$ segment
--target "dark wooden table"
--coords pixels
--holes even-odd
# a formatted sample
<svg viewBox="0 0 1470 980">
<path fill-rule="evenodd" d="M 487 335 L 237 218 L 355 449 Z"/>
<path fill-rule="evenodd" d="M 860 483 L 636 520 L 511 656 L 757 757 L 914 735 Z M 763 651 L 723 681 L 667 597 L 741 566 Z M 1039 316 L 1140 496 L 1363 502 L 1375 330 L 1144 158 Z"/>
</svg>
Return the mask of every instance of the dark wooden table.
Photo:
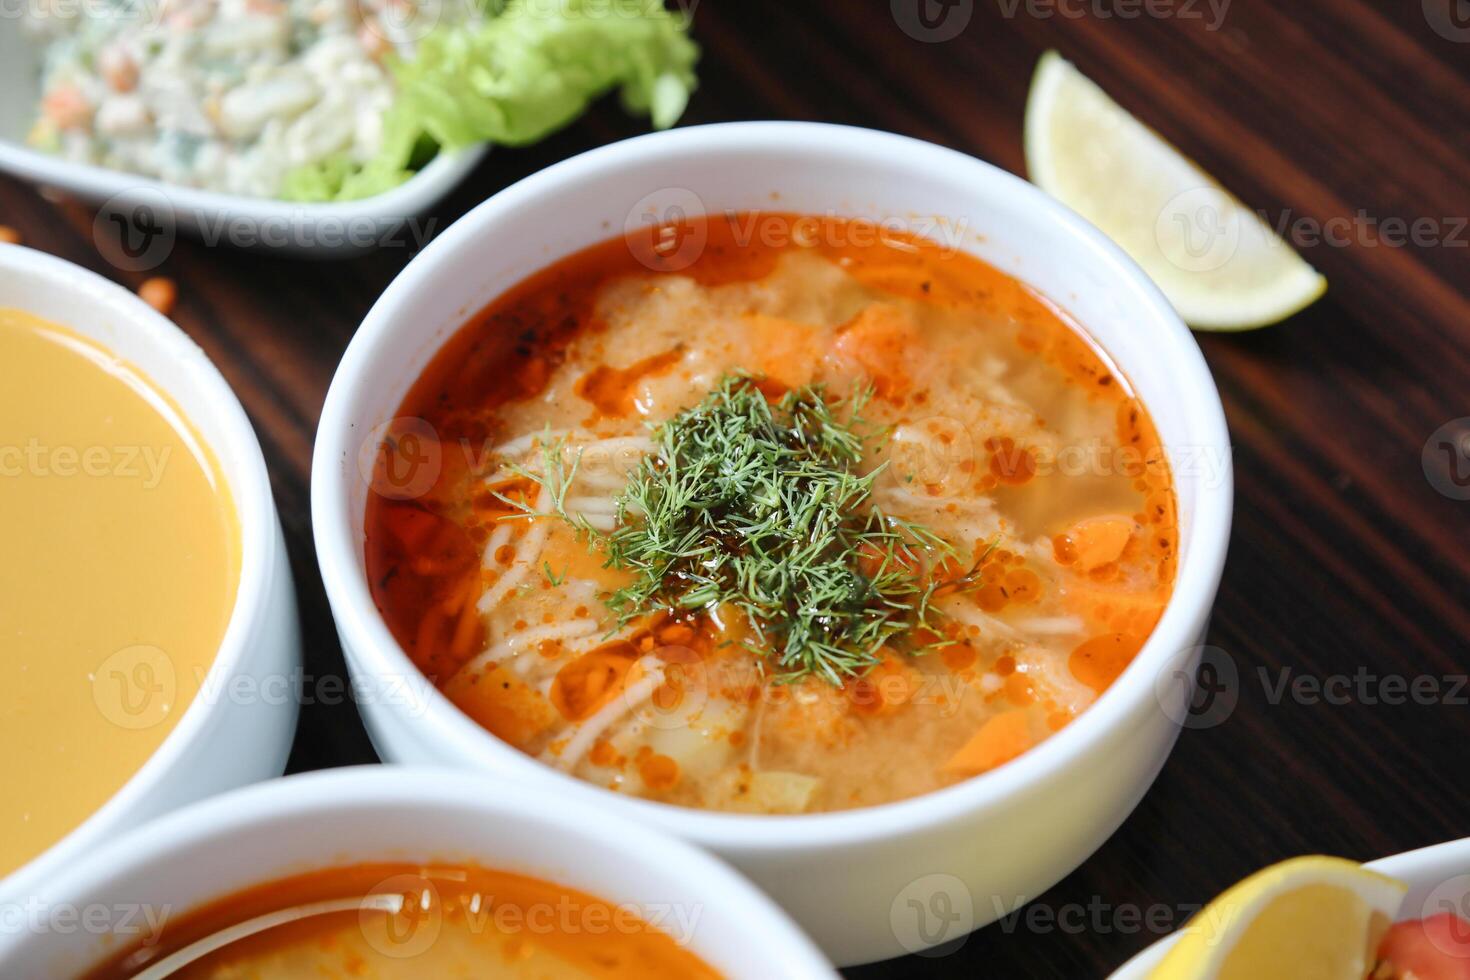
<svg viewBox="0 0 1470 980">
<path fill-rule="evenodd" d="M 1470 458 L 1448 456 L 1430 437 L 1470 407 L 1470 2 L 1453 0 L 950 0 L 918 18 L 919 0 L 702 0 L 694 28 L 707 53 L 687 123 L 766 118 L 825 120 L 888 129 L 939 142 L 1023 173 L 1021 122 L 1030 74 L 1041 51 L 1053 46 L 1271 219 L 1299 232 L 1305 256 L 1333 282 L 1329 297 L 1285 325 L 1258 333 L 1199 336 L 1221 390 L 1234 440 L 1238 482 L 1235 533 L 1210 639 L 1236 669 L 1235 710 L 1185 733 L 1158 781 L 1126 825 L 1086 864 L 1038 900 L 1035 913 L 982 931 L 943 957 L 894 961 L 850 972 L 852 976 L 1101 977 L 1228 883 L 1273 860 L 1310 851 L 1367 859 L 1470 834 L 1470 601 Z M 415 250 L 407 244 L 336 264 L 307 262 L 180 241 L 158 271 L 181 285 L 175 319 L 221 367 L 253 418 L 268 460 L 298 584 L 310 675 L 343 675 L 344 667 L 313 556 L 307 494 L 314 426 L 335 365 L 361 317 Z M 641 130 L 608 101 L 570 129 L 529 150 L 496 151 L 435 214 L 441 229 L 486 196 L 549 163 Z M 144 277 L 109 265 L 94 242 L 92 211 L 0 178 L 0 222 L 19 228 L 28 243 L 134 286 Z M 375 758 L 352 705 L 305 705 L 292 770 L 365 762 Z M 1396 704 L 1397 677 L 1439 693 Z M 1302 676 L 1309 686 L 1277 696 L 1279 684 Z"/>
</svg>

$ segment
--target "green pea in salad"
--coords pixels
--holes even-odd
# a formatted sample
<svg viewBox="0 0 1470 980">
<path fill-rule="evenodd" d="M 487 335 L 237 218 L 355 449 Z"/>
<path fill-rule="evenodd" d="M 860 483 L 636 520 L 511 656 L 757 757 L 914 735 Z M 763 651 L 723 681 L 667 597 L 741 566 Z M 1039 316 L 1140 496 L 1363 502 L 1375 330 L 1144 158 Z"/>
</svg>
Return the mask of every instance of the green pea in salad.
<svg viewBox="0 0 1470 980">
<path fill-rule="evenodd" d="M 687 37 L 688 17 L 656 0 L 90 0 L 42 0 L 27 6 L 25 28 L 42 47 L 40 99 L 28 142 L 70 160 L 126 171 L 185 186 L 247 196 L 316 202 L 367 198 L 398 186 L 436 154 L 484 142 L 512 145 L 534 142 L 577 117 L 592 99 L 616 88 L 626 109 L 665 129 L 679 119 L 694 87 L 698 47 Z"/>
</svg>

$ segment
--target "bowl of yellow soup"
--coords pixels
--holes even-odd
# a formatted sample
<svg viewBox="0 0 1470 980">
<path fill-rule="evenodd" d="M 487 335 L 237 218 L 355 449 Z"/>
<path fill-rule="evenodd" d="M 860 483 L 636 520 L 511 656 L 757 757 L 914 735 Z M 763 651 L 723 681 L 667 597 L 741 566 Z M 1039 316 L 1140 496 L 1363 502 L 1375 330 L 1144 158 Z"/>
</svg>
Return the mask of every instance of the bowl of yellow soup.
<svg viewBox="0 0 1470 980">
<path fill-rule="evenodd" d="M 1040 893 L 1083 861 L 1125 818 L 1159 770 L 1178 732 L 1228 541 L 1232 489 L 1228 437 L 1214 386 L 1192 337 L 1145 275 L 1100 233 L 1032 186 L 971 157 L 889 134 L 822 125 L 762 123 L 695 128 L 614 145 L 562 163 L 498 193 L 422 252 L 383 294 L 349 347 L 327 399 L 316 447 L 312 500 L 319 559 L 351 670 L 367 686 L 427 678 L 407 699 L 372 698 L 363 716 L 383 757 L 493 771 L 557 787 L 713 849 L 765 887 L 839 964 L 866 962 L 955 942 Z"/>
<path fill-rule="evenodd" d="M 811 943 L 770 900 L 721 861 L 628 820 L 575 804 L 543 789 L 462 774 L 375 766 L 293 776 L 212 799 L 152 823 L 47 883 L 37 897 L 37 921 L 49 923 L 55 909 L 93 910 L 90 927 L 69 933 L 42 925 L 0 957 L 0 972 L 7 976 L 77 976 L 101 980 L 163 976 L 373 977 L 588 978 L 611 980 L 676 977 L 692 980 L 830 980 L 836 975 Z"/>
<path fill-rule="evenodd" d="M 0 569 L 0 680 L 0 737 L 7 747 L 0 774 L 6 789 L 0 811 L 0 901 L 22 903 L 49 874 L 124 829 L 197 798 L 282 773 L 296 721 L 300 641 L 290 572 L 260 448 L 240 403 L 200 348 L 137 296 L 79 267 L 25 247 L 0 245 L 0 535 L 7 543 Z"/>
</svg>

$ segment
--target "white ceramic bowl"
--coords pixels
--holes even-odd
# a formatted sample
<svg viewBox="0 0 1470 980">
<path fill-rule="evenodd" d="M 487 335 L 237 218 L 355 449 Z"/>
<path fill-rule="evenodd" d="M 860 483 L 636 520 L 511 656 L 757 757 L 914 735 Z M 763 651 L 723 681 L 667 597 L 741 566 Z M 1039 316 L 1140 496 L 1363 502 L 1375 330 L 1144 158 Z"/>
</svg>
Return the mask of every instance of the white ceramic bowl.
<svg viewBox="0 0 1470 980">
<path fill-rule="evenodd" d="M 28 248 L 0 244 L 0 307 L 16 307 L 84 334 L 138 368 L 176 403 L 214 453 L 233 498 L 241 533 L 241 568 L 235 605 L 217 653 L 199 692 L 158 749 L 105 805 L 41 856 L 0 880 L 0 902 L 22 899 L 57 869 L 139 823 L 199 798 L 283 773 L 295 728 L 300 677 L 300 640 L 292 578 L 263 457 L 249 421 L 231 389 L 201 349 L 173 324 L 129 291 L 71 263 Z"/>
<path fill-rule="evenodd" d="M 713 857 L 649 829 L 537 788 L 443 772 L 372 766 L 293 776 L 210 800 L 148 825 L 63 874 L 41 891 L 28 921 L 4 925 L 16 941 L 0 953 L 0 977 L 72 976 L 94 964 L 116 941 L 104 932 L 130 907 L 176 916 L 247 887 L 318 868 L 376 862 L 471 862 L 490 869 L 520 873 L 581 890 L 614 905 L 629 903 L 663 918 L 662 928 L 731 980 L 835 980 L 835 974 L 815 947 L 766 896 Z M 103 928 L 65 933 L 51 926 L 54 909 L 107 909 Z"/>
<path fill-rule="evenodd" d="M 133 174 L 66 160 L 28 147 L 24 140 L 35 118 L 42 48 L 23 34 L 18 16 L 0 16 L 0 170 L 44 186 L 59 189 L 104 210 L 98 221 L 116 221 L 122 227 L 108 230 L 113 235 L 147 236 L 148 241 L 137 246 L 147 258 L 127 254 L 120 260 L 146 269 L 163 261 L 158 239 L 170 241 L 177 229 L 201 238 L 208 244 L 223 243 L 245 248 L 279 249 L 299 254 L 325 257 L 348 256 L 379 245 L 403 243 L 405 235 L 423 237 L 427 230 L 403 224 L 423 214 L 467 176 L 483 158 L 485 146 L 437 156 L 404 184 L 386 193 L 358 201 L 304 204 L 181 187 Z"/>
<path fill-rule="evenodd" d="M 1022 758 L 980 778 L 917 798 L 857 811 L 787 817 L 756 817 L 694 811 L 614 795 L 553 771 L 492 737 L 432 688 L 412 687 L 408 697 L 370 699 L 362 714 L 380 754 L 392 761 L 452 764 L 550 785 L 712 848 L 770 892 L 840 965 L 871 961 L 954 939 L 1045 890 L 1089 856 L 1127 816 L 1155 777 L 1176 737 L 1188 685 L 1171 682 L 1180 670 L 1190 677 L 1224 562 L 1232 496 L 1227 434 L 1216 390 L 1196 344 L 1159 291 L 1115 245 L 1070 211 L 1024 181 L 973 158 L 920 141 L 859 129 L 803 123 L 745 123 L 683 129 L 629 140 L 567 160 L 506 189 L 457 222 L 411 262 L 371 310 L 342 360 L 323 411 L 314 458 L 313 511 L 318 557 L 348 661 L 358 680 L 402 686 L 416 671 L 375 610 L 363 570 L 363 514 L 368 491 L 357 461 L 375 426 L 393 417 L 406 390 L 439 346 L 476 310 L 547 263 L 641 221 L 644 214 L 761 209 L 885 218 L 942 215 L 969 227 L 962 247 L 1031 284 L 1076 315 L 1137 386 L 1176 462 L 1182 557 L 1173 599 L 1144 651 L 1092 709 Z M 924 910 L 955 912 L 930 922 Z"/>
<path fill-rule="evenodd" d="M 1398 879 L 1408 885 L 1409 889 L 1399 910 L 1398 921 L 1416 920 L 1452 910 L 1463 917 L 1470 916 L 1470 837 L 1408 852 L 1367 863 L 1366 867 Z M 1110 980 L 1144 980 L 1179 939 L 1177 934 L 1161 939 L 1140 953 L 1111 975 Z"/>
</svg>

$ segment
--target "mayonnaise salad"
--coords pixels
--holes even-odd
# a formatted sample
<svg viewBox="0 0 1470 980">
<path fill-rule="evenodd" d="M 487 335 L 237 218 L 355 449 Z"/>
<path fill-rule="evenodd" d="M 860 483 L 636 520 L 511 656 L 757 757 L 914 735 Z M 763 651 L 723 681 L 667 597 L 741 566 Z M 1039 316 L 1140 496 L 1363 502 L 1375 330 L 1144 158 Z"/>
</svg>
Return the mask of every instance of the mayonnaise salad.
<svg viewBox="0 0 1470 980">
<path fill-rule="evenodd" d="M 688 36 L 689 19 L 658 0 L 27 0 L 26 27 L 42 46 L 41 95 L 29 142 L 41 149 L 78 161 L 231 194 L 309 201 L 353 200 L 380 194 L 405 181 L 434 153 L 486 142 L 517 145 L 535 141 L 579 116 L 593 99 L 617 89 L 624 108 L 665 129 L 679 119 L 694 88 L 698 48 Z"/>
<path fill-rule="evenodd" d="M 97 0 L 81 9 L 66 0 L 46 0 L 28 5 L 27 29 L 45 45 L 40 108 L 29 142 L 67 158 L 153 177 L 172 183 L 250 196 L 275 197 L 288 170 L 339 155 L 362 164 L 377 154 L 383 137 L 383 120 L 396 88 L 383 56 L 394 46 L 406 47 L 416 24 L 403 0 Z M 447 13 L 453 4 L 443 4 L 434 14 Z"/>
</svg>

